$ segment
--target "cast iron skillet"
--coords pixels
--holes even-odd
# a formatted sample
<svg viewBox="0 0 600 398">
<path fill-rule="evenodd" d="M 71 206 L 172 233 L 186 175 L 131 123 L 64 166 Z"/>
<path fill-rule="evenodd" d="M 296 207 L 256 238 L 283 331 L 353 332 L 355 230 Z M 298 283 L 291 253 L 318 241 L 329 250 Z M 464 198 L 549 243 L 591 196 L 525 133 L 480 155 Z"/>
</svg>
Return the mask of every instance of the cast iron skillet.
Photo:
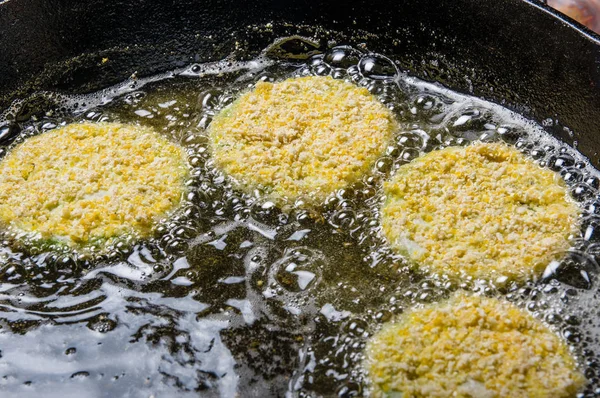
<svg viewBox="0 0 600 398">
<path fill-rule="evenodd" d="M 390 1 L 381 0 L 338 2 L 257 0 L 246 4 L 235 0 L 180 1 L 176 2 L 144 0 L 113 1 L 109 0 L 9 0 L 0 6 L 0 109 L 38 89 L 77 93 L 96 90 L 122 81 L 134 73 L 144 76 L 198 62 L 222 59 L 235 52 L 236 44 L 248 49 L 247 54 L 256 54 L 276 38 L 296 34 L 311 36 L 320 30 L 320 37 L 345 37 L 355 45 L 363 43 L 371 50 L 385 54 L 400 62 L 400 67 L 425 80 L 438 81 L 451 88 L 498 102 L 544 124 L 550 132 L 579 149 L 596 167 L 600 166 L 600 142 L 595 123 L 600 119 L 600 37 L 540 4 L 517 0 L 490 1 L 474 0 L 412 0 Z M 252 26 L 274 25 L 269 31 L 254 32 Z M 102 66 L 101 60 L 106 57 L 111 59 L 110 66 Z"/>
<path fill-rule="evenodd" d="M 553 119 L 553 133 L 569 143 L 577 141 L 579 149 L 598 166 L 599 162 L 600 139 L 596 128 L 600 115 L 600 37 L 542 4 L 518 0 L 488 1 L 475 0 L 325 1 L 304 0 L 300 1 L 264 0 L 241 2 L 236 0 L 174 1 L 140 0 L 115 1 L 101 0 L 9 0 L 0 6 L 0 106 L 4 107 L 14 98 L 36 89 L 71 91 L 93 90 L 120 81 L 137 71 L 141 76 L 193 62 L 220 59 L 232 52 L 234 44 L 250 25 L 287 22 L 296 25 L 316 25 L 353 36 L 372 50 L 389 55 L 418 77 L 438 81 L 459 91 L 471 93 L 503 104 L 539 121 Z M 254 35 L 248 44 L 257 50 L 266 46 L 273 37 Z M 109 55 L 111 59 L 111 68 L 98 68 L 99 57 Z M 285 34 L 302 33 L 302 28 L 292 27 L 273 32 Z M 567 126 L 576 133 L 572 138 L 561 126 Z"/>
</svg>

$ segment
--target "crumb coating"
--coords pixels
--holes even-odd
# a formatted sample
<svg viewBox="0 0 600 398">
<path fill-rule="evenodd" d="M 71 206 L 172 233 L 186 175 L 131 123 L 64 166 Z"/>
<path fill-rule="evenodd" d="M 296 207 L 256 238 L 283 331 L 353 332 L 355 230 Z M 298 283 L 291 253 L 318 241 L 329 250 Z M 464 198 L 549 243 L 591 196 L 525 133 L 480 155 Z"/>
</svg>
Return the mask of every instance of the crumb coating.
<svg viewBox="0 0 600 398">
<path fill-rule="evenodd" d="M 352 184 L 365 174 L 383 152 L 396 126 L 392 113 L 365 88 L 361 88 L 347 82 L 327 77 L 301 77 L 274 83 L 258 82 L 254 90 L 244 94 L 229 107 L 216 116 L 209 127 L 209 133 L 213 155 L 217 165 L 236 181 L 241 190 L 251 191 L 257 188 L 263 189 L 271 198 L 294 200 L 301 197 L 308 202 L 321 202 L 331 193 Z"/>
<path fill-rule="evenodd" d="M 570 239 L 579 229 L 579 207 L 571 197 L 564 182 L 557 173 L 539 166 L 512 147 L 499 143 L 478 143 L 463 147 L 451 147 L 429 153 L 402 167 L 384 187 L 386 199 L 381 212 L 382 231 L 392 247 L 421 267 L 432 272 L 488 279 L 502 277 L 518 280 L 524 280 L 539 275 L 550 262 L 560 259 L 571 246 Z"/>
<path fill-rule="evenodd" d="M 68 125 L 30 138 L 13 148 L 0 162 L 0 222 L 13 231 L 34 235 L 34 239 L 51 240 L 70 247 L 76 247 L 126 234 L 135 234 L 140 237 L 149 235 L 156 222 L 179 204 L 185 191 L 184 181 L 189 173 L 184 150 L 148 128 L 115 123 L 83 123 Z"/>
<path fill-rule="evenodd" d="M 530 398 L 561 398 L 574 397 L 585 381 L 565 343 L 543 324 L 531 315 L 510 303 L 490 298 L 484 298 L 459 294 L 446 302 L 411 311 L 402 315 L 396 322 L 384 326 L 367 344 L 365 366 L 370 379 L 373 397 L 395 397 L 410 398 L 425 397 Z"/>
</svg>

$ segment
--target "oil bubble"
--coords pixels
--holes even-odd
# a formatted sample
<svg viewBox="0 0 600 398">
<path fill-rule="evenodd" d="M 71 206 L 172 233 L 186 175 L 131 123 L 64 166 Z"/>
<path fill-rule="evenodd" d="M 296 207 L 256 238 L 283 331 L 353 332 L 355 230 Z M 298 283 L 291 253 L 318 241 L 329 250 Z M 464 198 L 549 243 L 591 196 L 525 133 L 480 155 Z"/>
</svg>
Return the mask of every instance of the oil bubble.
<svg viewBox="0 0 600 398">
<path fill-rule="evenodd" d="M 381 80 L 394 80 L 399 72 L 393 61 L 386 57 L 376 54 L 369 54 L 362 56 L 358 64 L 358 70 L 361 75 L 366 78 L 372 79 L 376 81 Z"/>
<path fill-rule="evenodd" d="M 113 330 L 117 327 L 117 322 L 112 319 L 108 318 L 107 314 L 102 314 L 95 317 L 89 321 L 87 325 L 89 329 L 93 330 L 100 333 L 107 333 Z"/>
<path fill-rule="evenodd" d="M 362 55 L 360 51 L 349 46 L 337 46 L 330 49 L 325 53 L 324 58 L 324 62 L 325 62 L 332 67 L 337 68 L 343 68 L 345 69 L 354 65 L 357 65 Z"/>
</svg>

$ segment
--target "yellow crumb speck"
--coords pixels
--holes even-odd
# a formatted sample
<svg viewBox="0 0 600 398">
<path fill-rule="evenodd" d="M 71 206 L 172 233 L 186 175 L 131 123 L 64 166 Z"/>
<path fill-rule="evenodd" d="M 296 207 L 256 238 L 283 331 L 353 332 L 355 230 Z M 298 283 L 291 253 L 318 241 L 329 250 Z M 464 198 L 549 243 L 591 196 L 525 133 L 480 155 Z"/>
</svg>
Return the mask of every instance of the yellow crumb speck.
<svg viewBox="0 0 600 398">
<path fill-rule="evenodd" d="M 538 275 L 551 261 L 559 259 L 570 246 L 569 237 L 577 232 L 579 208 L 570 196 L 560 176 L 550 170 L 541 168 L 514 148 L 498 143 L 479 143 L 464 147 L 452 147 L 430 153 L 400 168 L 397 173 L 385 186 L 386 200 L 382 209 L 382 225 L 384 234 L 392 246 L 420 266 L 431 271 L 457 276 L 466 275 L 490 279 L 502 276 L 518 280 L 523 280 Z"/>
<path fill-rule="evenodd" d="M 167 140 L 148 128 L 114 123 L 84 123 L 68 125 L 28 139 L 11 150 L 5 158 L 0 161 L 0 222 L 10 229 L 20 232 L 37 234 L 37 239 L 54 240 L 71 247 L 85 246 L 89 242 L 96 242 L 127 233 L 145 236 L 150 233 L 157 220 L 178 205 L 185 190 L 184 183 L 188 170 L 183 149 Z"/>
<path fill-rule="evenodd" d="M 104 64 L 108 62 L 109 60 L 109 58 L 102 58 L 101 63 Z"/>
<path fill-rule="evenodd" d="M 329 77 L 304 77 L 285 80 L 276 84 L 259 82 L 253 90 L 241 96 L 234 104 L 217 115 L 209 127 L 212 150 L 216 163 L 239 184 L 240 188 L 250 191 L 258 187 L 263 189 L 273 199 L 285 198 L 292 200 L 301 197 L 309 202 L 319 202 L 332 192 L 355 182 L 368 170 L 383 151 L 395 127 L 395 121 L 390 111 L 364 88 Z"/>
<path fill-rule="evenodd" d="M 398 397 L 406 398 L 429 397 L 461 397 L 562 398 L 573 397 L 586 381 L 583 375 L 579 372 L 566 344 L 544 325 L 532 316 L 512 304 L 495 299 L 470 296 L 459 294 L 447 302 L 404 313 L 396 322 L 384 326 L 367 344 L 365 366 L 370 380 L 373 397 Z"/>
</svg>

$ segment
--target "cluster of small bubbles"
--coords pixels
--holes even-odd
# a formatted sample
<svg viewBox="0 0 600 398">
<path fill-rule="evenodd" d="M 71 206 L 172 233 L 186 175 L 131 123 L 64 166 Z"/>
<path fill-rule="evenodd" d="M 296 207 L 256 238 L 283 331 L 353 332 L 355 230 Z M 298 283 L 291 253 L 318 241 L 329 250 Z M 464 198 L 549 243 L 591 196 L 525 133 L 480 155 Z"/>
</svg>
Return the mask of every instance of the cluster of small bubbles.
<svg viewBox="0 0 600 398">
<path fill-rule="evenodd" d="M 95 317 L 89 320 L 87 324 L 88 328 L 95 331 L 102 333 L 107 333 L 115 329 L 118 325 L 117 321 L 114 320 L 109 317 L 108 314 L 100 314 Z"/>
<path fill-rule="evenodd" d="M 401 119 L 409 123 L 417 123 L 421 122 L 436 125 L 442 122 L 446 112 L 447 105 L 444 100 L 444 99 L 430 93 L 421 93 L 417 92 L 409 96 L 409 99 L 404 104 L 396 105 Z"/>
<path fill-rule="evenodd" d="M 310 59 L 306 68 L 299 72 L 300 75 L 305 75 L 309 74 L 315 76 L 329 76 L 332 72 L 332 68 L 322 60 L 324 58 L 323 54 L 319 54 L 314 56 Z"/>
<path fill-rule="evenodd" d="M 212 118 L 224 108 L 233 102 L 234 98 L 232 93 L 220 90 L 216 88 L 212 88 L 202 92 L 198 96 L 198 103 L 197 108 L 199 111 L 197 126 L 202 129 L 206 129 L 212 120 Z"/>
<path fill-rule="evenodd" d="M 270 200 L 257 200 L 250 206 L 250 216 L 255 220 L 259 222 L 264 223 L 271 225 L 285 224 L 288 218 L 279 210 L 274 202 Z"/>
<path fill-rule="evenodd" d="M 284 290 L 293 293 L 300 293 L 304 294 L 317 288 L 322 278 L 323 268 L 323 255 L 317 251 L 304 247 L 297 247 L 292 249 L 288 249 L 276 262 L 269 267 L 270 271 L 267 290 L 263 292 L 266 296 L 275 295 L 280 295 Z"/>
<path fill-rule="evenodd" d="M 489 134 L 490 131 L 494 132 L 496 129 L 493 113 L 489 110 L 484 108 L 471 105 L 467 105 L 454 114 L 449 115 L 445 123 L 450 129 L 452 134 L 466 139 L 470 141 L 474 141 L 480 139 L 480 134 Z"/>
<path fill-rule="evenodd" d="M 147 95 L 144 91 L 136 91 L 138 92 L 133 92 L 129 94 L 128 94 L 123 98 L 123 102 L 124 102 L 129 105 L 136 105 L 140 103 L 142 99 Z M 93 114 L 95 112 L 89 112 Z"/>
<path fill-rule="evenodd" d="M 359 72 L 363 77 L 376 81 L 391 81 L 396 79 L 400 73 L 394 62 L 390 59 L 380 54 L 371 53 L 362 56 L 357 65 Z"/>
<path fill-rule="evenodd" d="M 350 46 L 336 46 L 327 50 L 323 56 L 323 61 L 332 68 L 343 70 L 347 69 L 358 64 L 363 54 L 363 52 Z"/>
</svg>

